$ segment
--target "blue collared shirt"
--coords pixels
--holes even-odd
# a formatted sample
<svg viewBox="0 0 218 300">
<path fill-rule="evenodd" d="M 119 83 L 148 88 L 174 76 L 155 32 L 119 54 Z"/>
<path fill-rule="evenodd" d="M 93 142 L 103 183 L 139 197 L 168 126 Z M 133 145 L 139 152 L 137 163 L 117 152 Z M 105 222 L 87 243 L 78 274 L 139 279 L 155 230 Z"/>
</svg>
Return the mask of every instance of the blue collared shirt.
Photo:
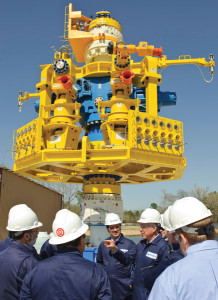
<svg viewBox="0 0 218 300">
<path fill-rule="evenodd" d="M 195 244 L 189 247 L 184 258 L 168 267 L 158 278 L 155 282 L 149 297 L 149 300 L 190 300 L 218 300 L 218 242 L 214 240 L 208 240 L 203 242 Z"/>
</svg>

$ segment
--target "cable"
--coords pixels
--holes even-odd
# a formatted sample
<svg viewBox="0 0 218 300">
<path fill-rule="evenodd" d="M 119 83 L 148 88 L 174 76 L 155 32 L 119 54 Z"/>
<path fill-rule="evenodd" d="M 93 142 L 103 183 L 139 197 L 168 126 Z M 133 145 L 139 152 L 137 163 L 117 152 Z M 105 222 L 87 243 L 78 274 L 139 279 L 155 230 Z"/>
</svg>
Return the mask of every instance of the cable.
<svg viewBox="0 0 218 300">
<path fill-rule="evenodd" d="M 199 70 L 202 76 L 204 81 L 207 83 L 211 83 L 213 80 L 213 72 L 211 75 L 211 79 L 210 80 L 206 80 L 202 72 L 200 67 L 196 64 L 193 64 L 197 67 L 198 67 Z M 160 74 L 167 68 L 163 68 L 165 69 L 163 69 L 158 73 Z"/>
<path fill-rule="evenodd" d="M 213 74 L 211 74 L 211 79 L 210 80 L 206 80 L 200 68 L 197 64 L 195 64 L 196 68 L 197 66 L 203 78 L 206 83 L 211 83 L 213 80 Z"/>
</svg>

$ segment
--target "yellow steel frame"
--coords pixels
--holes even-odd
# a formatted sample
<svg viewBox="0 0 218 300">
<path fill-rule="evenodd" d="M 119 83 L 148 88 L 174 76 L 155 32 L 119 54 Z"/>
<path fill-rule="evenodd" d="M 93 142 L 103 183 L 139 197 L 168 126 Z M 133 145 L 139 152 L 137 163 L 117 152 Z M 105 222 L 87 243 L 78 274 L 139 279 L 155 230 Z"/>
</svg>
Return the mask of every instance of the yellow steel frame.
<svg viewBox="0 0 218 300">
<path fill-rule="evenodd" d="M 74 65 L 68 53 L 61 51 L 55 54 L 55 60 L 63 59 L 68 62 L 69 68 L 65 74 L 71 78 L 73 84 L 76 78 L 110 76 L 113 96 L 109 101 L 97 103 L 102 123 L 101 127 L 104 141 L 90 142 L 87 136 L 80 139 L 81 128 L 77 124 L 80 118 L 80 108 L 81 104 L 76 101 L 76 93 L 74 88 L 68 89 L 58 82 L 58 77 L 51 64 L 41 66 L 41 81 L 36 86 L 39 92 L 30 94 L 26 92 L 23 98 L 20 94 L 18 99 L 19 105 L 33 97 L 40 97 L 39 117 L 14 132 L 13 152 L 14 164 L 14 171 L 37 180 L 76 183 L 84 184 L 84 193 L 111 193 L 120 194 L 120 184 L 133 184 L 146 183 L 177 179 L 181 178 L 186 166 L 186 160 L 183 156 L 184 150 L 183 125 L 180 121 L 172 120 L 158 116 L 157 84 L 161 84 L 162 77 L 157 70 L 171 65 L 190 64 L 195 64 L 207 67 L 214 67 L 215 63 L 212 59 L 208 62 L 203 58 L 193 59 L 188 56 L 181 57 L 177 60 L 167 60 L 166 55 L 161 58 L 149 55 L 154 47 L 141 42 L 138 47 L 132 45 L 119 48 L 112 56 L 111 62 L 103 61 L 91 63 L 80 67 Z M 80 58 L 82 61 L 86 45 L 92 40 L 91 35 L 86 31 L 79 31 L 77 19 L 83 22 L 86 30 L 91 20 L 82 15 L 81 12 L 74 12 L 71 4 L 68 12 L 69 22 L 65 18 L 65 29 L 68 23 L 68 37 L 73 48 L 80 52 Z M 121 76 L 123 70 L 128 70 L 134 73 L 132 80 L 135 87 L 146 87 L 146 113 L 139 111 L 140 99 L 129 99 L 131 85 L 126 85 Z M 144 56 L 141 62 L 136 63 L 132 60 L 121 70 L 115 63 L 115 57 L 119 54 L 125 58 L 128 53 L 137 53 Z M 86 180 L 84 176 L 91 174 L 102 174 L 101 178 Z M 105 178 L 105 174 L 117 175 L 121 178 L 118 183 L 113 179 Z M 57 98 L 54 104 L 50 104 L 52 91 L 56 94 Z M 105 112 L 106 107 L 110 107 L 110 113 Z M 95 22 L 91 21 L 92 26 L 95 26 Z"/>
</svg>

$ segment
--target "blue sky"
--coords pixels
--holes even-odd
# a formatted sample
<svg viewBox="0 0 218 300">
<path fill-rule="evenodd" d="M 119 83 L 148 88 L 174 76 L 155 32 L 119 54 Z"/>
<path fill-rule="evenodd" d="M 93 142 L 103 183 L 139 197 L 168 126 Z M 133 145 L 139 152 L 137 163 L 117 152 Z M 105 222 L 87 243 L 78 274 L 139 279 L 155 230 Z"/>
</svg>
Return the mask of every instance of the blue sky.
<svg viewBox="0 0 218 300">
<path fill-rule="evenodd" d="M 0 76 L 1 96 L 0 122 L 1 126 L 0 153 L 0 163 L 12 169 L 13 165 L 11 154 L 13 131 L 37 117 L 32 100 L 23 105 L 21 114 L 18 112 L 17 99 L 20 90 L 34 92 L 36 83 L 40 81 L 40 71 L 39 64 L 53 63 L 53 46 L 59 49 L 61 45 L 58 37 L 63 35 L 64 25 L 64 10 L 70 1 L 58 0 L 20 0 L 18 1 L 5 1 L 1 3 L 0 18 L 0 31 L 1 35 L 0 52 L 0 64 L 2 71 Z M 151 202 L 158 202 L 163 189 L 174 194 L 178 189 L 191 190 L 195 184 L 202 187 L 210 186 L 212 190 L 218 191 L 218 178 L 217 174 L 218 164 L 218 140 L 217 136 L 218 122 L 218 89 L 216 72 L 213 81 L 210 85 L 204 82 L 198 69 L 194 65 L 172 66 L 163 71 L 161 89 L 163 91 L 173 91 L 177 93 L 177 106 L 162 109 L 159 115 L 181 121 L 184 125 L 185 153 L 187 160 L 187 167 L 181 180 L 141 185 L 122 186 L 122 196 L 124 203 L 124 209 L 135 209 L 148 207 Z M 209 53 L 213 53 L 216 59 L 218 55 L 218 22 L 217 18 L 218 4 L 217 0 L 200 1 L 195 0 L 189 1 L 164 0 L 148 1 L 142 0 L 130 1 L 81 0 L 72 2 L 75 10 L 81 10 L 84 15 L 89 16 L 100 10 L 109 10 L 112 17 L 121 23 L 124 40 L 127 44 L 134 44 L 138 45 L 139 41 L 146 41 L 156 47 L 163 46 L 163 54 L 167 55 L 168 59 L 176 59 L 181 55 L 190 55 L 194 58 L 204 57 L 208 60 Z M 208 68 L 201 68 L 205 76 L 208 80 L 210 76 Z"/>
</svg>

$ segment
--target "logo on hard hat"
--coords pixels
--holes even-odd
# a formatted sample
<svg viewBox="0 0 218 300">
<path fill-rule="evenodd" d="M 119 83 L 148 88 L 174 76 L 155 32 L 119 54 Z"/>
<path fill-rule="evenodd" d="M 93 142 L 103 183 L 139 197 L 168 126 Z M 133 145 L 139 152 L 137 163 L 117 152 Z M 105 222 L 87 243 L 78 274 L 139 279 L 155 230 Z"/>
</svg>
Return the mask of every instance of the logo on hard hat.
<svg viewBox="0 0 218 300">
<path fill-rule="evenodd" d="M 64 230 L 62 228 L 58 228 L 56 231 L 57 236 L 60 237 L 64 236 Z"/>
</svg>

